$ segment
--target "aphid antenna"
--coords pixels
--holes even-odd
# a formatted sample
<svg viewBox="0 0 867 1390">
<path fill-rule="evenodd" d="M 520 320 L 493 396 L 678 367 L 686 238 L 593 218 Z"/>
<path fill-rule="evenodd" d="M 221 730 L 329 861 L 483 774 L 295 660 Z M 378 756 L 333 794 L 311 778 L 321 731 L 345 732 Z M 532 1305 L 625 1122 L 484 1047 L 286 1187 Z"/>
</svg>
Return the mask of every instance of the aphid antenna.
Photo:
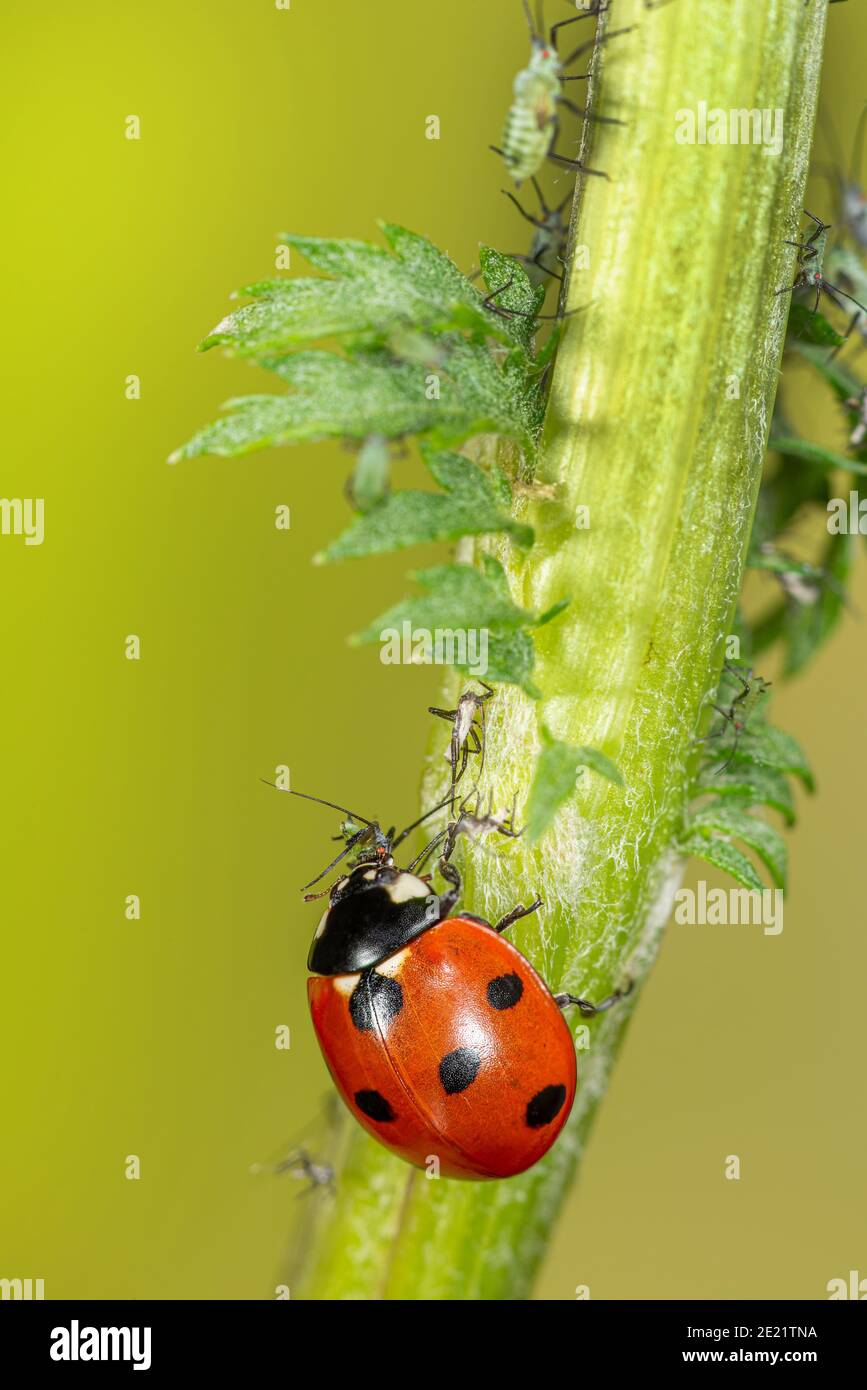
<svg viewBox="0 0 867 1390">
<path fill-rule="evenodd" d="M 546 226 L 545 217 L 535 217 L 524 208 L 516 196 L 509 190 L 501 188 L 501 193 L 510 200 L 524 219 L 539 229 Z M 543 214 L 548 215 L 552 210 L 546 207 L 534 175 L 533 182 L 539 194 Z"/>
<path fill-rule="evenodd" d="M 588 306 L 580 306 L 572 310 L 554 314 L 543 314 L 535 312 L 518 310 L 496 305 L 491 302 L 495 297 L 511 287 L 514 281 L 514 277 L 488 296 L 484 301 L 485 307 L 502 317 L 516 316 L 525 317 L 541 321 L 552 320 L 559 322 L 563 319 L 572 317 L 584 311 Z"/>
<path fill-rule="evenodd" d="M 341 812 L 352 819 L 370 827 L 378 826 L 378 822 L 362 816 L 346 807 L 312 795 L 296 791 L 290 788 L 280 788 L 276 783 L 264 778 L 260 778 L 263 783 L 277 790 L 324 806 Z"/>
<path fill-rule="evenodd" d="M 545 196 L 536 176 L 532 175 L 530 179 L 539 202 L 542 216 L 534 216 L 525 209 L 514 193 L 507 189 L 500 189 L 501 193 L 510 200 L 524 219 L 536 227 L 545 230 L 550 217 L 561 214 L 574 195 L 574 190 L 570 188 L 560 202 L 552 206 L 548 205 Z"/>
<path fill-rule="evenodd" d="M 320 881 L 350 853 L 360 841 L 370 834 L 370 830 L 378 831 L 379 827 L 374 825 L 363 828 L 348 839 L 342 851 L 318 874 L 311 880 L 301 887 L 300 891 L 305 893 L 305 900 L 311 900 L 325 895 L 321 893 L 310 895 L 305 891 Z"/>
<path fill-rule="evenodd" d="M 863 314 L 867 315 L 867 307 L 854 297 L 831 283 L 823 280 L 822 287 L 833 295 L 839 295 L 856 305 L 856 306 Z"/>
<path fill-rule="evenodd" d="M 525 15 L 531 39 L 534 43 L 542 41 L 544 33 L 543 8 L 543 0 L 537 0 L 537 15 L 535 21 L 533 16 L 529 0 L 522 0 Z"/>
<path fill-rule="evenodd" d="M 449 795 L 400 832 L 391 842 L 392 849 L 396 848 L 410 833 L 431 817 L 455 801 L 455 793 L 453 788 Z"/>
<path fill-rule="evenodd" d="M 426 862 L 437 847 L 446 837 L 448 833 L 447 828 L 438 833 L 419 854 L 407 867 L 407 872 L 416 873 Z"/>
<path fill-rule="evenodd" d="M 448 847 L 445 857 L 447 861 L 453 851 L 459 833 L 470 833 L 463 823 L 468 813 L 469 805 L 473 798 L 479 796 L 479 782 L 477 781 L 464 797 L 457 810 L 457 816 L 429 842 L 408 867 L 407 872 L 414 872 L 424 864 L 442 841 L 448 841 Z M 435 811 L 456 800 L 454 787 L 449 796 Z M 502 825 L 498 822 L 492 824 L 492 828 L 502 829 Z M 504 830 L 504 833 L 521 833 Z M 485 819 L 494 820 L 490 816 Z"/>
</svg>

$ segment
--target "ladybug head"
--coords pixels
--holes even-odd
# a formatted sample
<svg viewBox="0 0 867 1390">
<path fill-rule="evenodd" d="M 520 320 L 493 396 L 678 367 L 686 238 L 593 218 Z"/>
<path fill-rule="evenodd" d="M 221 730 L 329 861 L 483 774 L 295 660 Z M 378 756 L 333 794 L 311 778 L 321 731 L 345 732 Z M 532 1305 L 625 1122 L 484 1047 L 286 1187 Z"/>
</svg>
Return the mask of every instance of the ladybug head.
<svg viewBox="0 0 867 1390">
<path fill-rule="evenodd" d="M 354 973 L 379 963 L 441 919 L 441 900 L 426 880 L 396 866 L 392 850 L 428 816 L 424 816 L 396 836 L 393 828 L 384 833 L 378 822 L 361 817 L 344 807 L 295 791 L 291 794 L 340 810 L 346 817 L 341 826 L 342 851 L 305 888 L 313 887 L 353 851 L 349 872 L 344 872 L 328 891 L 329 905 L 321 918 L 308 957 L 308 968 L 316 974 L 329 975 Z M 308 900 L 326 895 L 322 893 L 306 894 Z"/>
<path fill-rule="evenodd" d="M 419 878 L 411 869 L 398 869 L 393 852 L 418 825 L 453 802 L 453 793 L 396 835 L 394 830 L 383 831 L 377 820 L 369 820 L 336 803 L 297 790 L 289 793 L 344 813 L 338 840 L 343 840 L 343 849 L 301 890 L 319 882 L 353 852 L 348 873 L 344 872 L 328 892 L 328 904 L 311 945 L 306 966 L 316 974 L 352 974 L 379 963 L 439 921 L 447 902 L 453 902 L 454 890 L 447 900 L 432 891 L 430 878 Z M 442 832 L 414 863 L 420 863 L 443 837 Z M 325 897 L 324 892 L 307 892 L 306 901 Z"/>
<path fill-rule="evenodd" d="M 366 857 L 333 885 L 329 897 L 329 905 L 319 923 L 308 957 L 308 968 L 314 973 L 326 975 L 353 973 L 375 965 L 405 945 L 440 919 L 440 898 L 425 880 L 395 866 L 391 853 L 383 852 L 376 861 Z"/>
</svg>

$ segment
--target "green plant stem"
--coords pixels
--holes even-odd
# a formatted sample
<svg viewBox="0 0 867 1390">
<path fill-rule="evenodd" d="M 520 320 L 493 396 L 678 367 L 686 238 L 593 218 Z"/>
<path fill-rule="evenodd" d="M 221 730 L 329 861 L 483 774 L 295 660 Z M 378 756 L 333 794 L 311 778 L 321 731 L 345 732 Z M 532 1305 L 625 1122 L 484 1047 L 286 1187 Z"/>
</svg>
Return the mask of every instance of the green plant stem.
<svg viewBox="0 0 867 1390">
<path fill-rule="evenodd" d="M 556 485 L 556 500 L 520 503 L 540 539 L 526 560 L 505 543 L 500 550 L 516 599 L 539 613 L 567 595 L 572 601 L 562 618 L 539 632 L 536 678 L 546 697 L 542 710 L 513 688 L 498 691 L 488 728 L 486 789 L 499 809 L 524 801 L 538 748 L 540 716 L 558 739 L 602 749 L 624 773 L 625 789 L 585 773 L 551 833 L 539 843 L 476 844 L 464 853 L 465 904 L 490 919 L 539 890 L 545 912 L 518 925 L 512 936 L 553 986 L 596 998 L 630 978 L 636 985 L 629 999 L 588 1026 L 576 1020 L 580 1083 L 571 1123 L 545 1160 L 519 1179 L 485 1184 L 434 1181 L 411 1171 L 360 1133 L 351 1138 L 335 1201 L 322 1202 L 293 1295 L 306 1298 L 517 1299 L 527 1295 L 666 919 L 682 868 L 673 851 L 703 712 L 715 689 L 740 587 L 780 364 L 789 297 L 774 292 L 792 282 L 794 252 L 784 241 L 797 235 L 813 128 L 826 5 L 795 0 L 730 0 L 722 17 L 717 0 L 679 0 L 655 12 L 635 0 L 618 0 L 609 23 L 637 27 L 608 46 L 597 99 L 601 111 L 626 121 L 626 126 L 593 126 L 585 159 L 611 177 L 588 178 L 577 206 L 567 307 L 590 306 L 568 321 L 556 362 L 539 481 Z M 676 112 L 702 102 L 713 108 L 783 110 L 785 140 L 779 157 L 757 145 L 678 144 Z M 443 784 L 441 743 L 424 779 L 427 798 Z M 589 246 L 590 268 L 582 271 L 574 247 Z M 579 1249 L 574 1282 L 582 1282 Z"/>
</svg>

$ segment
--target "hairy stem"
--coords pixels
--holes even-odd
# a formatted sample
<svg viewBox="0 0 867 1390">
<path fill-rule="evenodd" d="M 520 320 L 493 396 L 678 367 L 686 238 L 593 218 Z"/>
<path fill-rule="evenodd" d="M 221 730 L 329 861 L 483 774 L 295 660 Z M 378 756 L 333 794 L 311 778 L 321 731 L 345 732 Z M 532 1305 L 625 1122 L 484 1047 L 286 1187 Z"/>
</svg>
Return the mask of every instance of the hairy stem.
<svg viewBox="0 0 867 1390">
<path fill-rule="evenodd" d="M 632 979 L 630 999 L 591 1023 L 576 1021 L 580 1084 L 571 1123 L 546 1160 L 520 1178 L 489 1184 L 429 1180 L 399 1163 L 360 1133 L 351 1138 L 336 1200 L 321 1202 L 294 1295 L 307 1298 L 516 1299 L 527 1295 L 668 914 L 681 869 L 671 847 L 683 815 L 688 772 L 703 711 L 716 687 L 742 575 L 780 365 L 788 298 L 775 292 L 792 281 L 793 249 L 784 244 L 798 229 L 814 119 L 826 6 L 797 0 L 729 0 L 723 22 L 717 0 L 680 0 L 648 12 L 640 0 L 616 0 L 608 24 L 636 26 L 608 45 L 596 99 L 600 111 L 626 123 L 591 127 L 585 161 L 610 177 L 587 179 L 575 207 L 567 308 L 589 307 L 569 320 L 556 361 L 539 482 L 556 485 L 556 499 L 520 503 L 540 538 L 527 559 L 500 548 L 516 599 L 539 612 L 569 596 L 566 614 L 539 633 L 536 681 L 546 695 L 542 709 L 513 688 L 498 691 L 489 722 L 485 790 L 499 809 L 526 798 L 543 720 L 558 738 L 605 751 L 624 773 L 623 789 L 586 773 L 552 831 L 540 844 L 475 845 L 464 855 L 465 904 L 490 920 L 539 891 L 545 912 L 518 925 L 512 936 L 553 987 L 596 998 Z M 701 102 L 725 112 L 768 111 L 767 139 L 782 112 L 783 146 L 776 155 L 761 143 L 678 143 L 674 133 Z M 444 779 L 440 744 L 424 778 L 427 803 Z"/>
</svg>

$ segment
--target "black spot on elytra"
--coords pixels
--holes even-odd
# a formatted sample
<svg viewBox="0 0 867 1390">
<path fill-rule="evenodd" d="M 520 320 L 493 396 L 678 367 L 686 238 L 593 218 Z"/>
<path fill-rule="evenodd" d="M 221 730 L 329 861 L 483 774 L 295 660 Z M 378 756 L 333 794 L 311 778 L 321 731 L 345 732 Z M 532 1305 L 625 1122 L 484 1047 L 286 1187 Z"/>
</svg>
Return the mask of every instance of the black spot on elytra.
<svg viewBox="0 0 867 1390">
<path fill-rule="evenodd" d="M 360 1111 L 373 1121 L 384 1123 L 394 1121 L 397 1117 L 389 1102 L 377 1090 L 361 1090 L 355 1093 L 354 1100 Z"/>
<path fill-rule="evenodd" d="M 387 1027 L 403 1006 L 403 993 L 399 981 L 372 970 L 362 975 L 349 1000 L 349 1009 L 353 1024 L 361 1031 Z"/>
<path fill-rule="evenodd" d="M 475 1048 L 459 1048 L 445 1055 L 439 1064 L 439 1076 L 446 1094 L 455 1094 L 466 1090 L 476 1078 L 481 1064 L 481 1056 Z"/>
<path fill-rule="evenodd" d="M 526 1124 L 532 1128 L 540 1128 L 550 1123 L 563 1107 L 566 1097 L 566 1087 L 560 1084 L 547 1086 L 534 1095 L 527 1105 L 526 1114 Z"/>
<path fill-rule="evenodd" d="M 523 995 L 524 986 L 519 976 L 514 973 L 507 973 L 494 978 L 488 983 L 487 990 L 488 1001 L 495 1010 L 506 1010 L 516 1005 Z"/>
</svg>

